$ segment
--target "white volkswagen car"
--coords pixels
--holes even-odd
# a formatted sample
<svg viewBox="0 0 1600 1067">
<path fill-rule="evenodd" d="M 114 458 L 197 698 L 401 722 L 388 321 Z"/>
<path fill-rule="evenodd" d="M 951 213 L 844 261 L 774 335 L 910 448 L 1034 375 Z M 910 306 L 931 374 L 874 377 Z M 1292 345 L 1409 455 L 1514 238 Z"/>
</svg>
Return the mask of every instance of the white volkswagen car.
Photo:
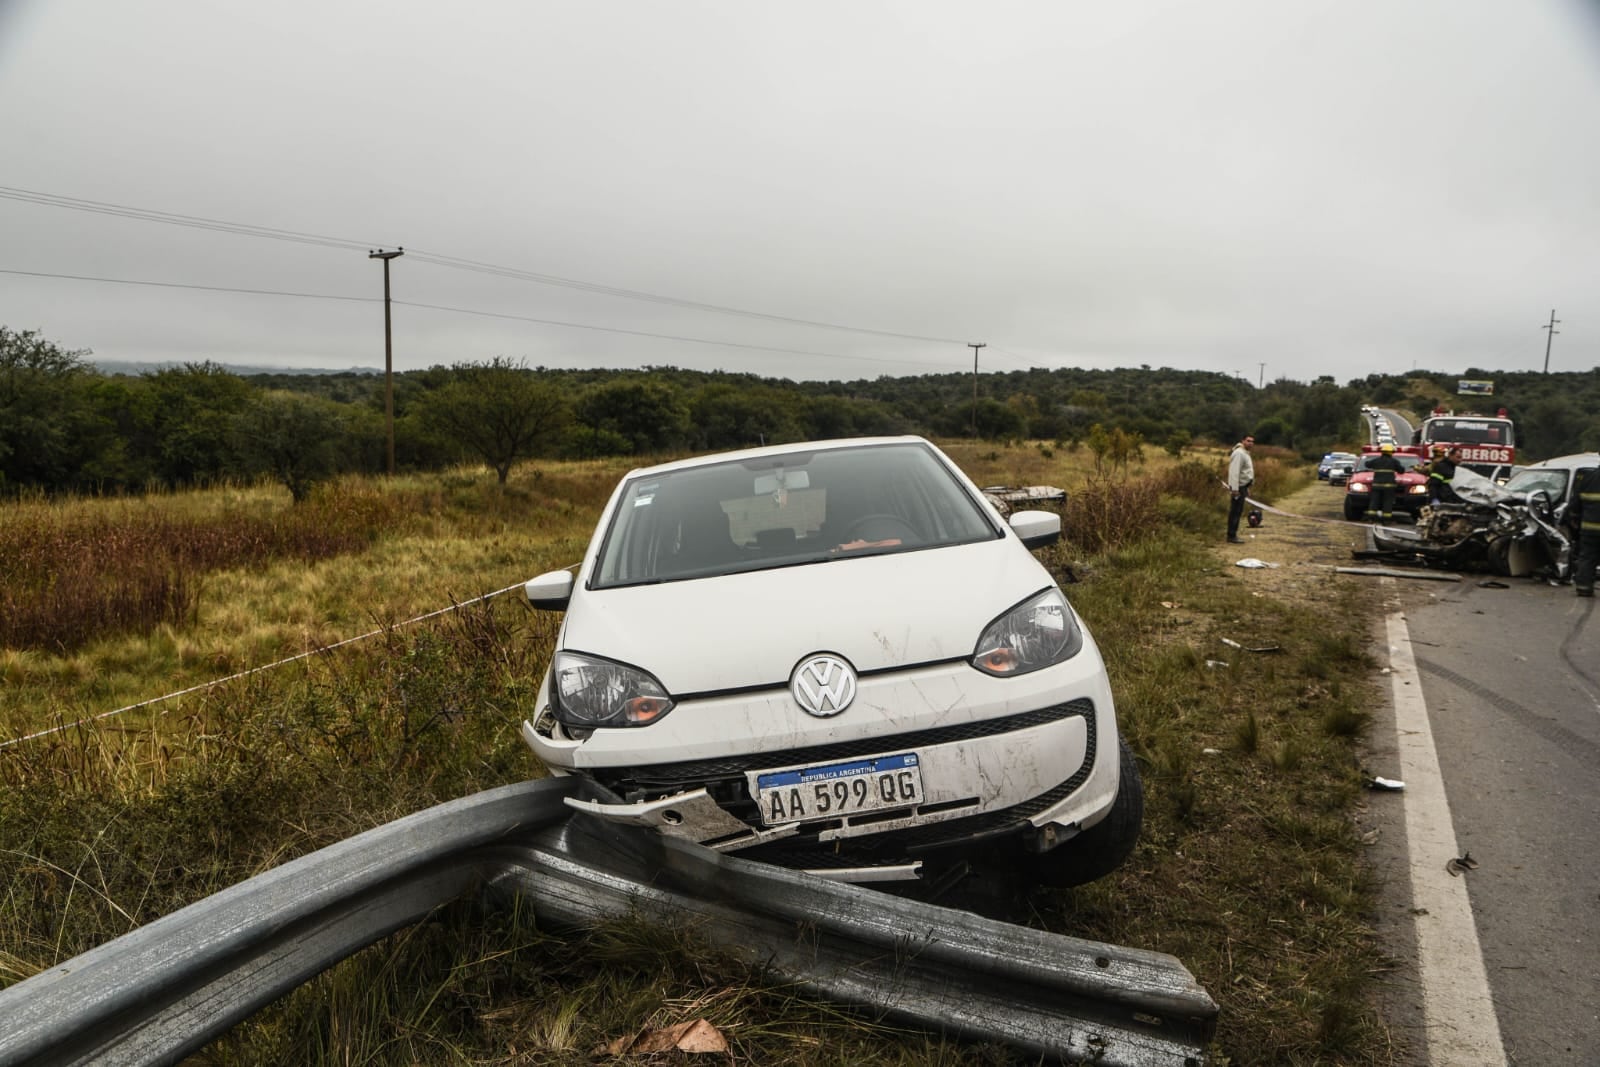
<svg viewBox="0 0 1600 1067">
<path fill-rule="evenodd" d="M 850 882 L 929 877 L 978 856 L 1011 864 L 1025 876 L 1058 886 L 1089 881 L 1119 867 L 1137 841 L 1143 807 L 1140 773 L 1117 728 L 1106 671 L 1094 642 L 1046 569 L 1029 552 L 1059 539 L 1059 514 L 1021 510 L 1005 520 L 949 458 L 923 438 L 903 437 L 814 442 L 707 456 L 634 471 L 620 481 L 580 565 L 526 583 L 532 606 L 566 612 L 524 739 L 554 774 L 585 776 L 597 798 L 567 801 L 593 816 L 649 827 L 716 848 Z"/>
</svg>

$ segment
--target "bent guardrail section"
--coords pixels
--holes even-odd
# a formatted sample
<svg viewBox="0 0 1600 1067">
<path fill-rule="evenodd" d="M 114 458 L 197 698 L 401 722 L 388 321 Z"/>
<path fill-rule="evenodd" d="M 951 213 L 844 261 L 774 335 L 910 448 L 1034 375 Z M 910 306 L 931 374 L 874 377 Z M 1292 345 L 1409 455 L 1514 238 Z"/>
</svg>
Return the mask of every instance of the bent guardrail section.
<svg viewBox="0 0 1600 1067">
<path fill-rule="evenodd" d="M 493 885 L 526 893 L 536 914 L 547 921 L 578 925 L 627 914 L 688 926 L 696 935 L 834 1000 L 849 1003 L 925 1029 L 1018 1047 L 1050 1059 L 1136 1067 L 1202 1063 L 1215 1028 L 1218 1007 L 1182 964 L 1169 955 L 1056 935 L 730 856 L 647 832 L 627 831 L 597 820 L 575 819 L 545 831 L 527 843 L 502 845 L 504 872 Z"/>
<path fill-rule="evenodd" d="M 934 1031 L 1015 1045 L 1045 1057 L 1135 1067 L 1201 1063 L 1215 1028 L 1217 1006 L 1181 964 L 1170 956 L 1050 934 L 736 858 L 639 830 L 569 815 L 562 800 L 579 788 L 571 780 L 549 779 L 492 790 L 420 812 L 268 871 L 0 992 L 0 1067 L 98 1063 L 173 1063 L 311 976 L 454 898 L 482 887 L 524 894 L 543 921 L 579 926 L 627 914 L 690 926 L 696 935 L 828 997 Z"/>
<path fill-rule="evenodd" d="M 476 848 L 518 830 L 549 824 L 568 816 L 562 798 L 574 791 L 572 780 L 546 779 L 486 791 L 391 822 L 258 875 L 0 991 L 0 1065 L 175 1063 L 260 1008 L 333 964 L 480 885 L 492 872 L 462 860 Z"/>
</svg>

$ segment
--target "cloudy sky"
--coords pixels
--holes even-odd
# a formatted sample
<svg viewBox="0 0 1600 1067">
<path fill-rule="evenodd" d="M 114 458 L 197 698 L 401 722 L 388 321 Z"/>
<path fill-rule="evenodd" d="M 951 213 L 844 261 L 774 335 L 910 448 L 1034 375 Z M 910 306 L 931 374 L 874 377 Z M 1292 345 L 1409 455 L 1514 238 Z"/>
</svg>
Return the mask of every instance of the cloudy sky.
<svg viewBox="0 0 1600 1067">
<path fill-rule="evenodd" d="M 1232 372 L 1254 381 L 1405 369 L 1540 369 L 1551 310 L 1559 317 L 1551 370 L 1600 365 L 1600 15 L 1595 0 L 1175 0 L 992 2 L 437 2 L 322 0 L 0 0 L 0 322 L 108 360 L 382 368 L 382 270 L 370 249 L 406 247 L 392 266 L 396 370 L 504 356 L 546 366 L 678 366 L 800 378 L 853 378 L 971 369 L 974 341 L 984 369 L 1150 365 Z"/>
</svg>

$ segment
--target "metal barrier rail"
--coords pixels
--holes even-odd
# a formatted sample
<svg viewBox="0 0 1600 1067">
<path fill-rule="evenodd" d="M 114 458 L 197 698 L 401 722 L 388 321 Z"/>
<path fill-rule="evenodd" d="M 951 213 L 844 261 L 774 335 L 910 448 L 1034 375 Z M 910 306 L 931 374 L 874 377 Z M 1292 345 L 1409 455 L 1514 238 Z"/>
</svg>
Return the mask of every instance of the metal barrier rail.
<svg viewBox="0 0 1600 1067">
<path fill-rule="evenodd" d="M 819 993 L 933 1031 L 1013 1045 L 1050 1058 L 1135 1067 L 1201 1064 L 1215 1027 L 1217 1006 L 1181 964 L 1171 956 L 1055 935 L 731 857 L 655 834 L 570 815 L 562 800 L 579 788 L 572 780 L 549 779 L 492 790 L 414 814 L 266 872 L 0 992 L 0 1067 L 103 1063 L 174 1063 L 296 985 L 440 905 L 483 887 L 527 895 L 536 915 L 550 923 L 580 926 L 623 914 L 688 925 L 697 936 Z"/>
</svg>

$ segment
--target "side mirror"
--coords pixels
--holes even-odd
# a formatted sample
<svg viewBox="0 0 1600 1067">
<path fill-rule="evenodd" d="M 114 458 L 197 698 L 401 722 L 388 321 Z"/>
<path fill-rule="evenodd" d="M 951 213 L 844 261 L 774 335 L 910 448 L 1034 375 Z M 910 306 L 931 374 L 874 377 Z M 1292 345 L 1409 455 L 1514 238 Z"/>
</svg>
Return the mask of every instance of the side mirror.
<svg viewBox="0 0 1600 1067">
<path fill-rule="evenodd" d="M 1030 510 L 1015 512 L 1009 517 L 1009 526 L 1030 550 L 1046 547 L 1056 543 L 1060 540 L 1061 520 L 1060 515 L 1047 511 Z"/>
<path fill-rule="evenodd" d="M 574 585 L 574 574 L 567 569 L 543 574 L 525 583 L 524 593 L 531 606 L 537 609 L 553 611 L 565 610 L 568 606 Z"/>
</svg>

